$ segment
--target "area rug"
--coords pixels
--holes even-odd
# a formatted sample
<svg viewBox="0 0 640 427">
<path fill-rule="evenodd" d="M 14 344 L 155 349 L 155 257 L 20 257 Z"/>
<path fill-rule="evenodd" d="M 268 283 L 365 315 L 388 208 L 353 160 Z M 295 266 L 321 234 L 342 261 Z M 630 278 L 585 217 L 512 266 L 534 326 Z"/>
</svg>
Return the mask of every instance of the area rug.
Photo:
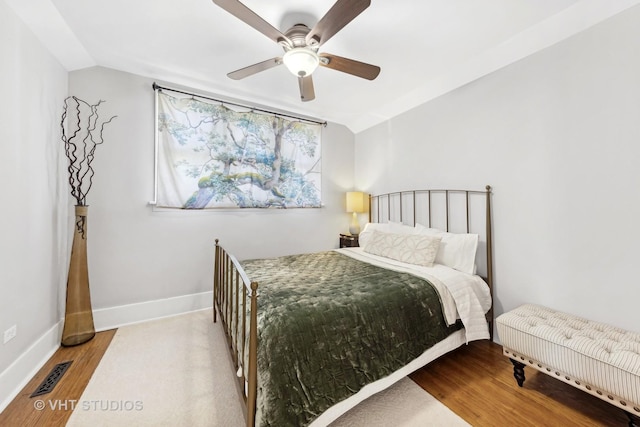
<svg viewBox="0 0 640 427">
<path fill-rule="evenodd" d="M 200 426 L 243 427 L 244 421 L 236 379 L 220 323 L 212 324 L 210 309 L 187 314 L 120 328 L 117 332 L 87 386 L 67 424 L 72 427 L 99 426 Z M 405 378 L 393 386 L 367 399 L 332 423 L 330 427 L 443 426 L 470 426 L 466 422 L 409 379 Z"/>
</svg>

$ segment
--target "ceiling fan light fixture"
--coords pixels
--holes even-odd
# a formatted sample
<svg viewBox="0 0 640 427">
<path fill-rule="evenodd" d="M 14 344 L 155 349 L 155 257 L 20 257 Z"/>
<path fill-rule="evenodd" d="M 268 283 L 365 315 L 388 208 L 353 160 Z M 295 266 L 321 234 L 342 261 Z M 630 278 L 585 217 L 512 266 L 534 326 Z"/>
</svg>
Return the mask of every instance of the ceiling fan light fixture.
<svg viewBox="0 0 640 427">
<path fill-rule="evenodd" d="M 286 67 L 295 75 L 299 77 L 304 77 L 312 74 L 319 64 L 319 58 L 316 52 L 310 49 L 303 47 L 297 47 L 289 50 L 283 55 L 283 61 Z"/>
</svg>

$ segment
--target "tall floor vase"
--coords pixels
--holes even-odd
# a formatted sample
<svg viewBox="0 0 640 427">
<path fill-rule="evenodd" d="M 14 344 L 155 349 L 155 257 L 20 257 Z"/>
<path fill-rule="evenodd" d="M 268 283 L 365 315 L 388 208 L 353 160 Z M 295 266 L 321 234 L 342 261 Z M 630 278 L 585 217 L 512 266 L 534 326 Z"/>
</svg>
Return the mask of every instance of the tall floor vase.
<svg viewBox="0 0 640 427">
<path fill-rule="evenodd" d="M 66 298 L 65 320 L 61 343 L 64 346 L 73 346 L 85 343 L 93 338 L 95 334 L 90 295 L 87 257 L 87 216 L 88 206 L 78 206 L 75 209 L 74 234 L 68 276 Z"/>
</svg>

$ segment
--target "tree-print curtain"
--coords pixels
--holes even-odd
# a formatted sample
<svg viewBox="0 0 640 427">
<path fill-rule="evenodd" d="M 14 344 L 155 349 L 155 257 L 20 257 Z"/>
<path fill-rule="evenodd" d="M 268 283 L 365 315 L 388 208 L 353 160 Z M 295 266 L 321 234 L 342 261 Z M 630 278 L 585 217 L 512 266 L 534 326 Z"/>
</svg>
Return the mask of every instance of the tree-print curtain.
<svg viewBox="0 0 640 427">
<path fill-rule="evenodd" d="M 188 209 L 221 208 L 284 208 L 319 207 L 321 203 L 320 147 L 321 125 L 291 120 L 271 114 L 235 111 L 225 106 L 189 97 L 178 98 L 158 91 L 158 206 Z"/>
<path fill-rule="evenodd" d="M 219 208 L 268 208 L 321 207 L 321 125 L 291 120 L 278 116 L 260 113 L 235 111 L 225 106 L 189 97 L 178 98 L 158 91 L 158 181 L 157 206 L 190 209 Z"/>
</svg>

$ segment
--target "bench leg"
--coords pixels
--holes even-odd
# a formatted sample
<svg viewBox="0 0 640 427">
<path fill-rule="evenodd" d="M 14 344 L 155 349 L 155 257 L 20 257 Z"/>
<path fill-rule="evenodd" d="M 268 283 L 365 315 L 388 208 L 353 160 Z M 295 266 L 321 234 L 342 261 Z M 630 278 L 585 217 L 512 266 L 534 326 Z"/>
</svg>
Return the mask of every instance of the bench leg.
<svg viewBox="0 0 640 427">
<path fill-rule="evenodd" d="M 525 366 L 524 364 L 513 359 L 510 359 L 514 367 L 514 377 L 516 380 L 519 386 L 522 387 L 525 380 L 524 368 Z"/>
<path fill-rule="evenodd" d="M 640 425 L 640 417 L 634 415 L 626 411 L 625 411 L 629 419 L 628 427 L 639 427 Z"/>
</svg>

